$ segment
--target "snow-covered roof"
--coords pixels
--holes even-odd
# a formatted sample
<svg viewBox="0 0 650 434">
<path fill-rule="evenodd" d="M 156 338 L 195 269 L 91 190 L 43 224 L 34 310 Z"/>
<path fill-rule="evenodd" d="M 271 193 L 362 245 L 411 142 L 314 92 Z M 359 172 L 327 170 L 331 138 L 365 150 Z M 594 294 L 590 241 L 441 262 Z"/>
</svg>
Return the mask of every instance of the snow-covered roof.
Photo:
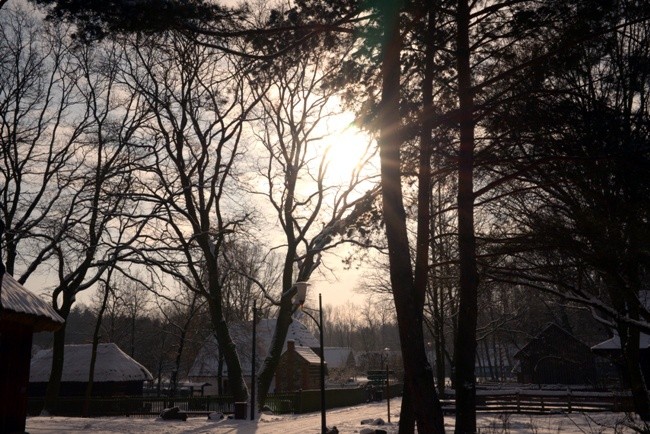
<svg viewBox="0 0 650 434">
<path fill-rule="evenodd" d="M 320 364 L 320 357 L 315 352 L 310 349 L 312 348 L 304 347 L 295 347 L 295 352 L 308 362 L 313 365 L 314 364 Z"/>
<path fill-rule="evenodd" d="M 218 366 L 219 352 L 216 340 L 212 334 L 206 341 L 198 353 L 188 374 L 188 378 L 201 377 L 216 377 L 218 373 Z M 251 376 L 252 328 L 252 322 L 248 322 L 231 324 L 229 328 L 232 340 L 236 344 L 242 370 L 244 376 Z M 276 319 L 261 319 L 258 323 L 256 329 L 256 369 L 258 369 L 266 356 L 271 342 L 277 321 Z M 304 324 L 294 318 L 289 327 L 286 339 L 284 343 L 282 352 L 286 351 L 288 340 L 294 340 L 296 347 L 303 347 L 314 348 L 319 347 L 319 342 L 311 333 Z M 224 362 L 222 374 L 227 376 L 227 367 Z"/>
<path fill-rule="evenodd" d="M 353 356 L 353 351 L 348 347 L 325 347 L 324 352 L 325 360 L 328 366 L 335 369 L 344 368 L 347 366 L 349 360 L 351 355 Z"/>
<path fill-rule="evenodd" d="M 603 350 L 601 351 L 612 350 L 621 350 L 621 345 L 620 338 L 616 330 L 612 330 L 613 334 L 613 337 L 595 345 L 591 349 L 596 351 Z M 646 310 L 650 310 L 650 290 L 640 290 L 638 296 L 639 300 L 642 306 L 646 307 Z M 640 349 L 645 349 L 650 348 L 650 336 L 644 333 L 640 333 L 639 346 Z"/>
<path fill-rule="evenodd" d="M 28 290 L 8 273 L 4 273 L 2 277 L 1 290 L 0 294 L 3 316 L 11 320 L 33 326 L 35 331 L 53 331 L 59 329 L 65 320 L 47 303 L 39 298 Z"/>
<path fill-rule="evenodd" d="M 282 350 L 285 351 L 287 347 L 287 341 L 292 340 L 294 341 L 296 346 L 300 346 L 312 348 L 316 348 L 320 346 L 319 340 L 314 337 L 305 324 L 295 319 L 293 319 L 288 329 L 287 336 Z M 261 339 L 267 341 L 269 345 L 270 343 L 277 324 L 277 319 L 262 319 L 257 326 L 256 334 L 258 342 Z"/>
<path fill-rule="evenodd" d="M 143 366 L 126 354 L 114 343 L 98 344 L 94 376 L 94 381 L 105 382 L 145 381 L 153 379 L 151 373 Z M 61 381 L 66 382 L 88 382 L 92 345 L 84 344 L 82 345 L 65 345 L 63 373 Z M 52 349 L 40 350 L 32 359 L 30 370 L 30 382 L 40 383 L 49 381 L 52 361 Z"/>
<path fill-rule="evenodd" d="M 615 333 L 613 337 L 598 344 L 594 345 L 591 349 L 596 351 L 601 350 L 621 350 L 621 344 L 620 337 Z M 641 332 L 639 342 L 639 349 L 645 349 L 650 348 L 650 335 Z"/>
</svg>

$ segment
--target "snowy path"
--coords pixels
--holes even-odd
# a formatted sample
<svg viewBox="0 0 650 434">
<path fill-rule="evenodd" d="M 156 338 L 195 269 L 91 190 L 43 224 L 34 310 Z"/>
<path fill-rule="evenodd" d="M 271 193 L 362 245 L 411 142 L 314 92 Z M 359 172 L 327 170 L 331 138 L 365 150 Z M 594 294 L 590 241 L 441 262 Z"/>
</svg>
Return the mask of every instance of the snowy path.
<svg viewBox="0 0 650 434">
<path fill-rule="evenodd" d="M 320 412 L 300 415 L 262 415 L 258 421 L 247 421 L 225 420 L 216 422 L 208 421 L 204 418 L 190 418 L 187 422 L 150 419 L 120 418 L 104 418 L 90 419 L 59 417 L 34 417 L 27 420 L 27 431 L 31 434 L 85 433 L 90 432 L 98 434 L 138 434 L 142 433 L 181 434 L 320 434 Z M 539 416 L 517 415 L 500 416 L 496 415 L 479 415 L 478 424 L 484 434 L 578 434 L 633 434 L 633 430 L 622 426 L 624 415 L 617 413 L 601 413 L 586 415 L 574 413 L 570 415 L 545 415 Z M 357 433 L 365 426 L 360 424 L 360 420 L 381 418 L 386 420 L 386 403 L 382 402 L 331 410 L 327 414 L 327 423 L 329 427 L 336 425 L 341 434 Z M 392 434 L 397 433 L 397 422 L 401 401 L 397 398 L 391 401 L 391 418 L 392 424 L 379 427 Z M 453 432 L 454 417 L 445 417 L 445 426 L 447 433 Z"/>
<path fill-rule="evenodd" d="M 300 415 L 262 415 L 260 419 L 255 421 L 224 420 L 220 421 L 208 421 L 204 418 L 190 418 L 187 422 L 175 421 L 164 421 L 153 419 L 121 418 L 102 418 L 88 419 L 64 417 L 38 417 L 28 418 L 26 430 L 31 434 L 76 433 L 87 432 L 106 434 L 130 433 L 193 434 L 213 433 L 236 434 L 315 434 L 320 433 L 321 416 L 319 412 Z M 327 423 L 329 427 L 336 425 L 342 433 L 358 431 L 361 427 L 360 420 L 381 418 L 387 421 L 387 411 L 386 402 L 346 408 L 334 409 L 327 411 Z M 399 412 L 400 399 L 391 400 L 391 420 L 397 420 Z M 397 433 L 397 424 L 381 427 L 392 433 Z"/>
</svg>

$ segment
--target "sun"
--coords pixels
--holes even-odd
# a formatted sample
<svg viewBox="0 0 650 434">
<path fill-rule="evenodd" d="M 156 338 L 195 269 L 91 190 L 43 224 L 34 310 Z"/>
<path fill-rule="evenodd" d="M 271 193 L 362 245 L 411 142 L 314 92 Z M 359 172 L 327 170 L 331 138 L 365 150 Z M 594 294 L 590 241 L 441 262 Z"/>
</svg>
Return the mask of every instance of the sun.
<svg viewBox="0 0 650 434">
<path fill-rule="evenodd" d="M 326 134 L 323 135 L 321 155 L 325 160 L 326 168 L 323 180 L 329 185 L 346 185 L 373 178 L 378 172 L 377 146 L 373 139 L 367 134 L 356 127 L 353 122 L 354 116 L 350 113 L 343 113 L 328 119 Z"/>
</svg>

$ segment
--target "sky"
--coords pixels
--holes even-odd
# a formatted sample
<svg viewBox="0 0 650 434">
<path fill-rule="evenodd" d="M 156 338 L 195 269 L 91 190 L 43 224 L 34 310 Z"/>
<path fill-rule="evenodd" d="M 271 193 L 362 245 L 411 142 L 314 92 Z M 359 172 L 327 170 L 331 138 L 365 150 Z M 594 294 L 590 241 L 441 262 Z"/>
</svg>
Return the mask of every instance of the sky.
<svg viewBox="0 0 650 434">
<path fill-rule="evenodd" d="M 323 304 L 336 306 L 352 302 L 358 304 L 362 304 L 368 296 L 356 290 L 363 286 L 363 277 L 369 273 L 365 267 L 366 263 L 362 262 L 355 264 L 349 269 L 345 269 L 340 259 L 347 254 L 344 248 L 337 248 L 335 254 L 325 253 L 323 263 L 330 269 L 314 273 L 311 282 L 310 293 L 313 300 L 317 300 L 317 293 L 323 293 Z M 331 162 L 327 179 L 331 182 L 345 182 L 364 148 L 370 139 L 353 125 L 354 115 L 348 112 L 344 112 L 332 120 L 328 120 L 328 126 L 319 132 L 325 134 L 319 149 L 329 148 L 329 157 Z M 49 302 L 50 298 L 49 288 L 56 279 L 54 272 L 45 266 L 41 268 L 29 278 L 25 285 L 29 289 L 39 294 Z M 79 294 L 77 301 L 86 304 L 90 304 L 93 294 L 93 290 L 88 290 Z M 373 176 L 378 176 L 378 162 L 376 157 L 369 166 Z M 341 111 L 340 101 L 335 100 L 333 110 Z M 267 240 L 271 246 L 278 242 L 272 240 Z M 282 233 L 276 225 L 274 231 Z M 229 3 L 240 3 L 234 0 Z M 327 134 L 327 129 L 332 134 Z"/>
</svg>

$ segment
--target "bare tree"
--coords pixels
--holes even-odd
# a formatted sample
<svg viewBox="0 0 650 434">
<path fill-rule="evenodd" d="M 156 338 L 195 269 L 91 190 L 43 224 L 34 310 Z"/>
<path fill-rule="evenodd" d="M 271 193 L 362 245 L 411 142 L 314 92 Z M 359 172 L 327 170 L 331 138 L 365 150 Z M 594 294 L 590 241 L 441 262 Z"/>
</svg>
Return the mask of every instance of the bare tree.
<svg viewBox="0 0 650 434">
<path fill-rule="evenodd" d="M 175 396 L 178 384 L 179 376 L 181 369 L 181 363 L 185 348 L 188 342 L 192 339 L 193 325 L 201 313 L 205 306 L 205 299 L 198 293 L 181 286 L 176 297 L 172 300 L 163 304 L 158 303 L 159 312 L 162 314 L 168 327 L 169 333 L 173 335 L 177 340 L 173 367 L 170 382 L 170 396 Z"/>
<path fill-rule="evenodd" d="M 95 293 L 99 303 L 96 316 L 95 326 L 93 332 L 92 341 L 91 356 L 89 368 L 89 375 L 84 397 L 83 410 L 83 416 L 86 417 L 90 416 L 90 403 L 92 395 L 97 354 L 97 349 L 101 337 L 100 334 L 103 318 L 109 303 L 112 294 L 114 295 L 112 288 L 112 273 L 113 269 L 109 269 L 105 280 L 100 283 L 101 292 Z"/>
<path fill-rule="evenodd" d="M 48 265 L 54 272 L 51 286 L 53 307 L 66 319 L 78 293 L 93 286 L 108 268 L 118 260 L 120 249 L 130 241 L 126 202 L 130 181 L 130 165 L 136 157 L 126 146 L 134 124 L 141 120 L 138 113 L 128 110 L 136 96 L 127 92 L 115 95 L 114 65 L 119 54 L 103 46 L 96 49 L 74 47 L 67 28 L 60 26 L 45 26 L 27 17 L 27 12 L 2 9 L 2 54 L 0 87 L 0 139 L 2 143 L 2 175 L 5 181 L 0 189 L 3 199 L 0 209 L 10 227 L 6 239 L 8 268 L 13 273 L 20 271 L 23 282 L 38 270 Z M 53 362 L 44 411 L 54 408 L 62 373 L 65 326 L 54 334 Z"/>
<path fill-rule="evenodd" d="M 134 37 L 130 44 L 129 64 L 124 69 L 124 79 L 144 100 L 143 105 L 152 115 L 152 121 L 138 131 L 144 140 L 142 148 L 149 156 L 139 169 L 138 197 L 146 203 L 142 221 L 143 237 L 137 251 L 142 261 L 161 270 L 206 299 L 214 331 L 228 367 L 229 383 L 236 401 L 246 401 L 248 395 L 235 345 L 231 338 L 226 321 L 224 290 L 228 276 L 228 263 L 224 255 L 225 247 L 250 219 L 250 211 L 240 198 L 237 190 L 235 164 L 243 151 L 240 147 L 243 123 L 258 100 L 248 93 L 240 71 L 245 65 L 216 50 L 197 45 L 177 34 L 172 33 L 159 37 Z"/>
<path fill-rule="evenodd" d="M 89 127 L 91 120 L 75 85 L 76 81 L 81 78 L 66 39 L 65 29 L 44 26 L 24 9 L 4 8 L 0 15 L 0 164 L 0 211 L 8 229 L 3 239 L 7 271 L 23 283 L 44 263 L 55 254 L 55 247 L 64 237 L 68 228 L 60 224 L 60 214 L 53 216 L 59 209 L 64 208 L 71 202 L 71 196 L 66 193 L 82 170 L 81 161 L 77 157 L 80 147 L 77 142 Z"/>
<path fill-rule="evenodd" d="M 281 282 L 281 295 L 277 297 L 267 291 L 267 295 L 279 306 L 277 324 L 268 354 L 258 378 L 259 387 L 258 406 L 263 406 L 278 363 L 293 313 L 298 305 L 291 301 L 296 292 L 295 282 L 308 280 L 320 264 L 322 253 L 343 243 L 353 242 L 355 229 L 364 227 L 363 216 L 371 211 L 377 192 L 370 173 L 364 170 L 373 155 L 371 143 L 350 143 L 349 146 L 363 147 L 357 164 L 343 182 L 335 182 L 328 176 L 338 161 L 328 158 L 327 140 L 336 140 L 336 136 L 327 137 L 326 119 L 334 117 L 332 110 L 336 100 L 333 92 L 324 88 L 325 79 L 337 67 L 326 62 L 316 53 L 309 54 L 302 52 L 277 62 L 263 74 L 257 74 L 254 78 L 268 84 L 259 94 L 261 99 L 260 128 L 257 138 L 267 151 L 258 173 L 265 179 L 267 191 L 263 192 L 275 213 L 284 238 L 281 246 L 284 255 Z M 252 84 L 257 91 L 259 84 Z"/>
<path fill-rule="evenodd" d="M 269 252 L 263 244 L 258 240 L 243 238 L 235 242 L 228 243 L 225 249 L 225 258 L 227 262 L 227 276 L 224 282 L 224 308 L 226 321 L 230 322 L 247 321 L 252 319 L 252 312 L 253 302 L 257 302 L 258 312 L 268 312 L 273 305 L 264 295 L 264 289 L 277 287 L 281 277 L 282 257 L 273 251 Z"/>
<path fill-rule="evenodd" d="M 80 147 L 75 154 L 79 170 L 67 179 L 68 187 L 64 192 L 67 204 L 58 204 L 49 211 L 48 216 L 57 227 L 65 228 L 65 237 L 58 241 L 51 239 L 52 244 L 56 242 L 51 259 L 57 272 L 58 281 L 52 291 L 53 307 L 66 319 L 78 293 L 94 286 L 109 267 L 117 266 L 125 248 L 139 235 L 131 220 L 132 211 L 138 206 L 136 202 L 128 200 L 132 177 L 133 163 L 139 156 L 129 145 L 136 127 L 143 119 L 144 113 L 133 109 L 139 96 L 125 88 L 119 88 L 115 80 L 121 52 L 113 46 L 101 46 L 96 48 L 84 47 L 75 51 L 75 62 L 82 75 L 76 84 L 79 97 L 83 98 L 89 122 L 88 128 L 76 141 Z M 65 328 L 55 332 L 52 369 L 46 393 L 44 413 L 55 407 L 62 374 Z M 56 175 L 66 180 L 65 172 Z"/>
</svg>

